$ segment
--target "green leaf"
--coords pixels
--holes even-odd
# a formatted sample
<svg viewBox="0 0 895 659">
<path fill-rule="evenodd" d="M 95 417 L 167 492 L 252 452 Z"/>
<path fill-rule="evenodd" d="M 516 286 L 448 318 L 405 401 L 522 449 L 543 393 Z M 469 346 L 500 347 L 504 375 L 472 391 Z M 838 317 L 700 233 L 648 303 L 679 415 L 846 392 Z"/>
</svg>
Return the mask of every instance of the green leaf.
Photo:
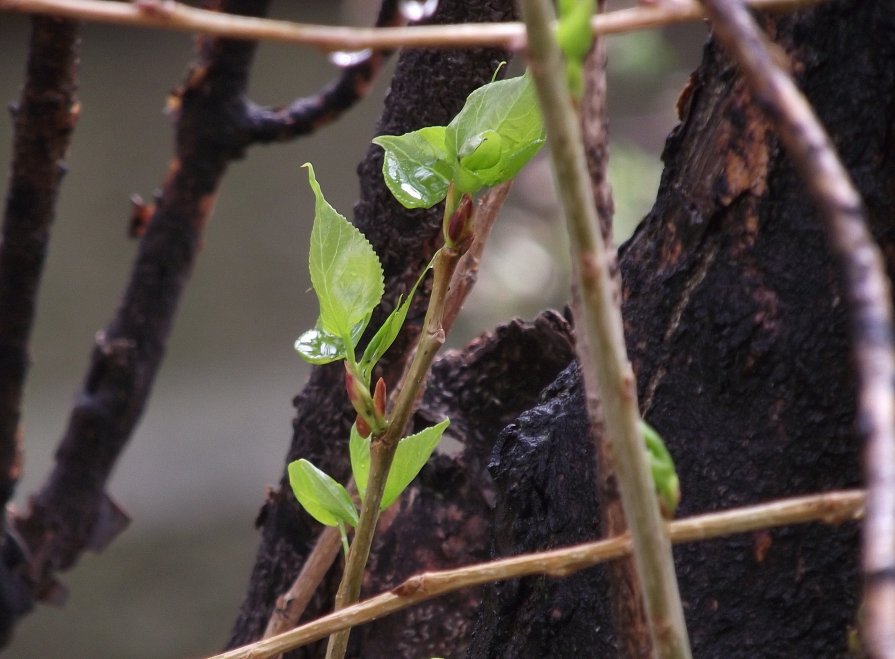
<svg viewBox="0 0 895 659">
<path fill-rule="evenodd" d="M 535 92 L 528 74 L 520 77 L 489 83 L 470 94 L 464 107 L 445 129 L 445 147 L 454 165 L 453 177 L 457 191 L 474 193 L 484 187 L 492 186 L 513 178 L 545 143 L 545 133 Z M 483 144 L 492 143 L 479 159 L 468 160 Z M 499 157 L 495 160 L 491 150 L 496 145 L 499 149 Z M 494 164 L 486 167 L 493 160 Z"/>
<path fill-rule="evenodd" d="M 658 433 L 648 424 L 641 419 L 640 425 L 648 455 L 648 460 L 655 486 L 657 497 L 664 516 L 669 518 L 673 517 L 680 500 L 680 482 L 671 456 Z"/>
<path fill-rule="evenodd" d="M 404 438 L 399 442 L 387 480 L 380 508 L 384 510 L 396 500 L 421 470 L 426 463 L 439 442 L 445 429 L 450 425 L 450 419 L 445 420 L 416 434 Z"/>
<path fill-rule="evenodd" d="M 358 522 L 358 515 L 350 496 L 344 487 L 327 474 L 305 459 L 291 462 L 288 466 L 289 480 L 296 498 L 305 510 L 320 523 L 330 526 L 337 526 L 340 522 L 356 526 Z"/>
<path fill-rule="evenodd" d="M 445 128 L 441 126 L 432 126 L 398 136 L 378 136 L 371 141 L 384 148 L 383 175 L 387 186 L 398 201 L 407 208 L 429 208 L 443 200 L 446 196 L 452 173 L 452 165 L 445 147 Z"/>
<path fill-rule="evenodd" d="M 361 498 L 364 497 L 368 480 L 370 465 L 370 437 L 363 438 L 357 430 L 356 423 L 351 426 L 349 446 L 351 466 L 356 485 Z"/>
<path fill-rule="evenodd" d="M 356 326 L 362 323 L 361 332 L 366 325 L 373 310 L 380 300 L 384 290 L 383 274 L 379 260 L 369 242 L 345 217 L 336 212 L 325 199 L 315 177 L 313 168 L 308 162 L 309 180 L 316 199 L 314 224 L 312 230 L 309 262 L 312 285 L 317 295 L 320 307 L 320 316 L 317 329 L 344 339 L 353 337 Z"/>
<path fill-rule="evenodd" d="M 427 272 L 431 269 L 434 262 L 434 257 L 421 273 L 408 295 L 402 302 L 400 298 L 396 307 L 370 341 L 366 348 L 359 364 L 365 384 L 369 387 L 372 371 L 376 364 L 396 339 L 405 321 L 411 303 L 417 289 Z"/>
</svg>

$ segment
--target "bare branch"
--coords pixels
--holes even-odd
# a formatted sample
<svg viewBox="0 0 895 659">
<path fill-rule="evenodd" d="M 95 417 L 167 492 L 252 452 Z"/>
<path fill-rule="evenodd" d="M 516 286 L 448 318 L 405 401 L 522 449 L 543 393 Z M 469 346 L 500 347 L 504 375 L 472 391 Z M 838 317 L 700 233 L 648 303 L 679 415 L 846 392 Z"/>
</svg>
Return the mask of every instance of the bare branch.
<svg viewBox="0 0 895 659">
<path fill-rule="evenodd" d="M 49 229 L 55 214 L 55 204 L 65 168 L 64 160 L 79 112 L 76 94 L 79 29 L 72 21 L 38 17 L 33 19 L 25 84 L 18 105 L 14 110 L 15 128 L 13 155 L 0 244 L 0 351 L 0 504 L 5 505 L 11 498 L 20 469 L 19 422 L 24 383 L 29 361 L 28 340 L 33 322 L 39 284 L 49 240 Z"/>
<path fill-rule="evenodd" d="M 379 67 L 380 54 L 343 73 L 340 81 L 300 107 L 266 121 L 257 121 L 259 110 L 244 99 L 256 43 L 221 39 L 200 39 L 199 57 L 176 95 L 176 152 L 141 239 L 137 258 L 119 308 L 110 325 L 98 333 L 88 373 L 56 455 L 55 467 L 39 492 L 30 499 L 28 513 L 16 519 L 16 526 L 32 554 L 29 575 L 37 598 L 48 599 L 56 592 L 52 574 L 72 567 L 84 549 L 102 550 L 126 525 L 126 516 L 104 493 L 106 482 L 146 405 L 175 318 L 181 294 L 189 279 L 220 182 L 230 162 L 243 156 L 247 148 L 256 141 L 281 140 L 310 132 L 336 117 L 366 92 L 366 83 Z M 265 14 L 270 0 L 220 0 L 216 6 L 225 12 Z M 391 22 L 396 13 L 394 0 L 385 4 L 380 19 Z"/>
<path fill-rule="evenodd" d="M 226 15 L 194 8 L 168 0 L 142 0 L 134 3 L 112 2 L 105 0 L 0 0 L 0 11 L 47 14 L 129 26 L 192 32 L 236 39 L 273 41 L 313 47 L 326 51 L 376 49 L 502 46 L 514 51 L 526 47 L 525 32 L 521 23 L 466 25 L 438 25 L 380 29 L 337 27 L 302 24 L 285 21 Z M 696 0 L 675 0 L 651 5 L 644 5 L 596 16 L 592 23 L 596 34 L 612 34 L 659 27 L 676 23 L 696 21 L 705 17 L 702 9 Z M 767 10 L 792 10 L 821 0 L 751 0 L 750 7 Z"/>
<path fill-rule="evenodd" d="M 391 50 L 366 50 L 365 56 L 345 68 L 340 76 L 313 96 L 299 99 L 284 108 L 261 107 L 250 103 L 247 108 L 247 124 L 253 142 L 264 143 L 285 141 L 314 132 L 320 127 L 333 121 L 367 95 L 372 83 L 391 52 Z M 377 28 L 402 25 L 404 21 L 398 9 L 398 0 L 384 0 L 375 24 Z"/>
<path fill-rule="evenodd" d="M 15 110 L 15 133 L 12 162 L 0 243 L 0 404 L 0 505 L 5 506 L 11 499 L 21 471 L 22 453 L 21 406 L 26 375 L 29 365 L 28 344 L 37 304 L 37 295 L 49 240 L 50 227 L 55 215 L 55 206 L 65 168 L 64 160 L 78 116 L 77 81 L 79 30 L 75 22 L 36 16 L 32 22 L 26 78 L 20 101 Z M 31 598 L 14 562 L 25 559 L 24 554 L 8 546 L 16 541 L 9 534 L 2 538 L 4 562 L 0 567 L 0 579 L 5 585 L 0 602 L 0 643 L 5 644 L 16 620 L 31 608 Z M 5 516 L 0 519 L 0 531 L 5 531 Z"/>
<path fill-rule="evenodd" d="M 628 534 L 606 540 L 443 571 L 426 573 L 412 577 L 390 591 L 316 620 L 284 634 L 214 656 L 209 659 L 264 659 L 325 637 L 335 631 L 357 626 L 427 600 L 461 589 L 491 582 L 538 574 L 562 577 L 606 561 L 628 555 L 632 548 Z M 770 503 L 692 517 L 666 524 L 667 534 L 674 543 L 690 542 L 756 530 L 809 522 L 821 522 L 834 525 L 861 518 L 866 494 L 862 490 L 834 492 L 775 501 Z"/>
<path fill-rule="evenodd" d="M 780 137 L 820 211 L 833 249 L 846 283 L 846 295 L 850 308 L 854 358 L 859 383 L 858 404 L 858 428 L 868 437 L 864 463 L 868 490 L 867 513 L 864 528 L 863 568 L 864 576 L 863 641 L 870 657 L 895 657 L 895 361 L 890 284 L 885 274 L 883 258 L 867 227 L 863 202 L 810 105 L 772 55 L 768 42 L 742 3 L 735 0 L 704 0 L 716 36 L 738 63 L 759 104 L 775 124 Z"/>
</svg>

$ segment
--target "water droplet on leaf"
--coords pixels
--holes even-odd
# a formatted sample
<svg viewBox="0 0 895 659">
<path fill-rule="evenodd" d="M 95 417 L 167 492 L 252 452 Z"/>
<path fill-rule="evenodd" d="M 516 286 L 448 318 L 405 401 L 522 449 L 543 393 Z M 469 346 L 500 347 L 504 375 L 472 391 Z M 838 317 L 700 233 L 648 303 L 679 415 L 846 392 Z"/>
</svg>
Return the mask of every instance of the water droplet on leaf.
<svg viewBox="0 0 895 659">
<path fill-rule="evenodd" d="M 347 68 L 358 64 L 370 58 L 372 54 L 372 50 L 368 48 L 356 51 L 336 51 L 329 54 L 328 59 L 335 65 L 341 68 Z"/>
<path fill-rule="evenodd" d="M 404 17 L 411 22 L 416 22 L 431 17 L 435 12 L 438 6 L 438 0 L 399 0 L 399 10 Z"/>
</svg>

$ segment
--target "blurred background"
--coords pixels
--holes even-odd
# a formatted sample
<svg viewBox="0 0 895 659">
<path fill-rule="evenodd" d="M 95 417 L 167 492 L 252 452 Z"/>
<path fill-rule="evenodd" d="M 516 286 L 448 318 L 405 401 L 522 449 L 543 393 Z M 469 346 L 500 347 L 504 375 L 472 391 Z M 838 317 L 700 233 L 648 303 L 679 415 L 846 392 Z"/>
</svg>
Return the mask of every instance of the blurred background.
<svg viewBox="0 0 895 659">
<path fill-rule="evenodd" d="M 333 127 L 287 145 L 256 147 L 229 169 L 146 413 L 116 471 L 108 491 L 133 516 L 132 525 L 101 555 L 88 554 L 63 580 L 71 591 L 65 609 L 40 608 L 23 622 L 5 655 L 13 657 L 122 658 L 198 657 L 221 648 L 246 586 L 258 538 L 252 524 L 268 485 L 278 482 L 291 433 L 292 401 L 309 373 L 291 347 L 297 335 L 314 324 L 317 310 L 307 273 L 307 248 L 314 204 L 301 163 L 312 161 L 329 202 L 349 217 L 357 195 L 356 164 L 367 151 L 391 69 L 380 77 L 372 94 Z M 81 116 L 73 139 L 41 291 L 24 412 L 26 465 L 15 502 L 21 507 L 47 474 L 74 395 L 79 388 L 95 333 L 112 318 L 137 246 L 126 234 L 132 194 L 151 200 L 171 153 L 173 131 L 163 111 L 166 96 L 180 81 L 192 56 L 192 38 L 185 34 L 88 24 L 84 27 L 80 76 Z M 609 96 L 612 143 L 611 165 L 618 243 L 628 236 L 654 199 L 661 168 L 659 156 L 666 135 L 677 122 L 673 104 L 698 58 L 706 30 L 700 24 L 612 37 L 609 42 Z M 541 156 L 523 172 L 488 247 L 479 282 L 449 342 L 456 346 L 512 316 L 531 317 L 544 307 L 564 305 L 568 283 L 566 247 L 547 160 Z M 253 71 L 251 94 L 258 103 L 281 104 L 313 92 L 338 72 L 326 57 L 308 49 L 262 44 Z M 25 17 L 0 13 L 0 100 L 6 105 L 17 101 L 24 71 L 29 24 Z M 274 4 L 274 17 L 306 22 L 366 25 L 376 8 L 366 0 Z M 0 161 L 5 185 L 11 151 L 12 123 L 7 114 L 0 123 Z"/>
</svg>

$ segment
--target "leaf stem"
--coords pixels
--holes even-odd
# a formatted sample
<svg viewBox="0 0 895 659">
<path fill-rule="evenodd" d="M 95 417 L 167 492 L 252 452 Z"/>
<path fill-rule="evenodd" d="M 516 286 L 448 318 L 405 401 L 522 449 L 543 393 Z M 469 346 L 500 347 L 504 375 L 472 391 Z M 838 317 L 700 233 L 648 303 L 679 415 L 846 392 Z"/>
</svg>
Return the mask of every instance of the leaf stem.
<svg viewBox="0 0 895 659">
<path fill-rule="evenodd" d="M 644 450 L 634 373 L 626 353 L 621 314 L 608 265 L 607 249 L 601 233 L 590 187 L 579 122 L 565 80 L 562 57 L 551 25 L 554 18 L 549 0 L 522 0 L 521 7 L 528 34 L 528 52 L 530 68 L 544 116 L 558 190 L 567 218 L 575 277 L 581 299 L 582 317 L 576 330 L 576 347 L 586 366 L 591 355 L 599 391 L 588 390 L 588 396 L 600 395 L 626 520 L 632 536 L 635 562 L 646 609 L 655 655 L 664 658 L 685 658 L 691 655 L 669 540 L 665 533 Z"/>
<path fill-rule="evenodd" d="M 442 319 L 451 279 L 461 255 L 457 250 L 442 247 L 435 256 L 433 286 L 421 336 L 402 388 L 397 394 L 386 431 L 372 440 L 370 472 L 357 526 L 335 602 L 336 611 L 358 601 L 364 570 L 367 563 L 388 473 L 399 442 L 405 431 L 435 355 L 446 339 Z M 330 636 L 326 655 L 327 659 L 340 659 L 345 656 L 350 630 L 345 629 Z"/>
</svg>

